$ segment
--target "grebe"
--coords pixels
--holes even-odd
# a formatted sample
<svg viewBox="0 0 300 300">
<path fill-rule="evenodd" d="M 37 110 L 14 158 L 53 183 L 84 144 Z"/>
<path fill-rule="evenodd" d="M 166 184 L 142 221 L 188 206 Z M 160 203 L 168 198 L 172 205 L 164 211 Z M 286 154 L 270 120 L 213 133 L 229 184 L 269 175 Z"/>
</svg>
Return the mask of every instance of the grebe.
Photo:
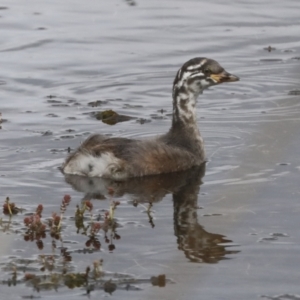
<svg viewBox="0 0 300 300">
<path fill-rule="evenodd" d="M 91 177 L 101 177 L 110 178 L 116 180 L 124 180 L 131 177 L 136 177 L 181 171 L 186 170 L 194 166 L 198 166 L 205 162 L 205 154 L 203 140 L 197 125 L 195 107 L 198 96 L 208 87 L 222 83 L 238 81 L 239 78 L 225 71 L 218 62 L 207 58 L 195 58 L 186 62 L 178 71 L 173 83 L 173 114 L 172 125 L 169 131 L 165 134 L 152 139 L 138 140 L 123 138 L 108 138 L 102 135 L 96 134 L 87 138 L 77 150 L 68 157 L 62 167 L 63 173 L 79 175 Z"/>
</svg>

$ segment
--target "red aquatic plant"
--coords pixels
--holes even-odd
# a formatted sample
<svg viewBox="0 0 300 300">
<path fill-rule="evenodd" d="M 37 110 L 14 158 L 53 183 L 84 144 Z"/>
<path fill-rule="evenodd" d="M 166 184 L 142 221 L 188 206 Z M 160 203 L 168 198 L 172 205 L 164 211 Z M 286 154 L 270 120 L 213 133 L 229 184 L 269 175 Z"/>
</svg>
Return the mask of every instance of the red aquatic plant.
<svg viewBox="0 0 300 300">
<path fill-rule="evenodd" d="M 62 200 L 62 202 L 60 208 L 60 215 L 54 212 L 52 214 L 52 219 L 49 220 L 48 224 L 50 228 L 50 234 L 52 238 L 58 239 L 60 238 L 61 226 L 61 225 L 65 211 L 71 200 L 71 196 L 69 195 L 65 195 Z"/>
<path fill-rule="evenodd" d="M 18 214 L 21 210 L 22 212 L 22 209 L 16 206 L 14 202 L 10 202 L 10 199 L 11 198 L 7 197 L 4 204 L 3 205 L 3 214 L 12 216 L 13 215 Z"/>
<path fill-rule="evenodd" d="M 35 213 L 31 215 L 24 218 L 24 223 L 27 229 L 27 230 L 24 235 L 24 240 L 27 241 L 32 241 L 36 240 L 38 248 L 41 249 L 43 248 L 43 244 L 41 240 L 41 239 L 46 237 L 46 224 L 43 223 L 41 219 L 41 215 L 43 208 L 42 204 L 41 206 L 40 204 L 37 208 Z"/>
</svg>

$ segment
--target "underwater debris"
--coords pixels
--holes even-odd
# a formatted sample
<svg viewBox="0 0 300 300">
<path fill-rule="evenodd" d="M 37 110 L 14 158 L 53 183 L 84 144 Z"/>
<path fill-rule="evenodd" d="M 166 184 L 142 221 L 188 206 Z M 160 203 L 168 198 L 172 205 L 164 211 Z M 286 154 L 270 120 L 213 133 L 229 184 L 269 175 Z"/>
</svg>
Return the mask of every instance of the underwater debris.
<svg viewBox="0 0 300 300">
<path fill-rule="evenodd" d="M 93 115 L 97 120 L 101 120 L 104 123 L 110 125 L 114 125 L 120 122 L 128 121 L 134 119 L 136 119 L 135 118 L 125 115 L 121 115 L 112 110 L 107 110 L 103 111 L 92 113 L 92 117 Z"/>
</svg>

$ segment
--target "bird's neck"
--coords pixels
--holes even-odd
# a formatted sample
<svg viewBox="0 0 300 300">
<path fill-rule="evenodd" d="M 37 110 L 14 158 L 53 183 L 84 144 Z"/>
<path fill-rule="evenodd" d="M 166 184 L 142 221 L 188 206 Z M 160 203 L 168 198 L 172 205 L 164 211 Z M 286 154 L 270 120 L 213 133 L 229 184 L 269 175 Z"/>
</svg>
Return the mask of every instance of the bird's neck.
<svg viewBox="0 0 300 300">
<path fill-rule="evenodd" d="M 162 137 L 166 143 L 182 148 L 194 154 L 195 156 L 204 158 L 203 140 L 201 136 L 197 125 L 196 118 L 196 102 L 197 96 L 186 88 L 180 87 L 178 90 L 177 86 L 174 86 L 173 91 L 173 116 L 172 125 L 168 133 Z"/>
<path fill-rule="evenodd" d="M 195 135 L 201 135 L 197 126 L 196 115 L 196 101 L 198 96 L 194 92 L 189 90 L 184 84 L 180 87 L 174 86 L 173 91 L 173 113 L 172 128 L 179 130 L 179 129 L 194 132 Z"/>
</svg>

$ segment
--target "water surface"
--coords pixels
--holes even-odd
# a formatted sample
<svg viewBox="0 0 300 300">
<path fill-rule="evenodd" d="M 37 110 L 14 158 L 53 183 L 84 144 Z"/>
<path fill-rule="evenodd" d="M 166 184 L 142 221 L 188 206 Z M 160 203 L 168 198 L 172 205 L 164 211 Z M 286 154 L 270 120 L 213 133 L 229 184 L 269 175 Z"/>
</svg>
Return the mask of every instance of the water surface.
<svg viewBox="0 0 300 300">
<path fill-rule="evenodd" d="M 298 271 L 300 266 L 299 254 L 299 150 L 300 122 L 299 97 L 300 47 L 299 36 L 300 26 L 298 1 L 211 1 L 127 1 L 117 0 L 101 2 L 63 1 L 26 1 L 2 1 L 0 13 L 0 77 L 2 125 L 0 132 L 0 183 L 2 200 L 7 196 L 19 205 L 32 212 L 39 203 L 44 204 L 46 216 L 58 210 L 63 194 L 70 194 L 73 200 L 67 212 L 71 216 L 81 199 L 97 196 L 112 183 L 64 178 L 57 168 L 66 156 L 68 147 L 74 149 L 91 133 L 98 132 L 116 136 L 142 138 L 166 132 L 170 125 L 172 81 L 179 67 L 191 57 L 205 56 L 218 60 L 228 71 L 241 77 L 241 82 L 211 88 L 200 97 L 197 109 L 199 125 L 204 138 L 209 161 L 204 170 L 173 177 L 141 181 L 114 188 L 120 192 L 116 197 L 121 203 L 116 212 L 116 217 L 121 226 L 118 230 L 120 237 L 112 254 L 104 244 L 102 251 L 89 254 L 74 252 L 72 264 L 75 270 L 82 271 L 96 259 L 103 258 L 105 270 L 129 274 L 136 278 L 146 280 L 137 291 L 117 289 L 112 296 L 118 299 L 199 299 L 200 294 L 204 299 L 299 299 Z M 33 243 L 25 243 L 19 235 L 0 233 L 2 262 L 22 258 L 35 259 L 40 252 Z M 137 119 L 109 126 L 89 116 L 92 111 L 110 109 Z M 24 284 L 18 284 L 14 289 L 1 284 L 1 292 L 7 299 L 38 294 Z M 81 298 L 84 290 L 60 288 L 57 293 L 53 290 L 40 292 L 40 297 Z M 84 239 L 69 224 L 64 237 L 79 244 L 68 244 L 70 250 L 84 246 Z M 169 281 L 164 288 L 152 287 L 149 278 L 164 273 Z M 153 196 L 153 228 L 145 211 L 150 194 Z M 109 207 L 109 200 L 93 200 L 94 206 L 100 211 Z M 92 297 L 106 297 L 102 289 L 92 292 Z M 103 101 L 100 107 L 90 107 L 89 102 L 98 100 Z M 7 280 L 11 273 L 2 271 L 1 280 Z M 50 252 L 50 238 L 45 247 L 44 253 Z M 140 204 L 135 208 L 134 200 Z"/>
</svg>

